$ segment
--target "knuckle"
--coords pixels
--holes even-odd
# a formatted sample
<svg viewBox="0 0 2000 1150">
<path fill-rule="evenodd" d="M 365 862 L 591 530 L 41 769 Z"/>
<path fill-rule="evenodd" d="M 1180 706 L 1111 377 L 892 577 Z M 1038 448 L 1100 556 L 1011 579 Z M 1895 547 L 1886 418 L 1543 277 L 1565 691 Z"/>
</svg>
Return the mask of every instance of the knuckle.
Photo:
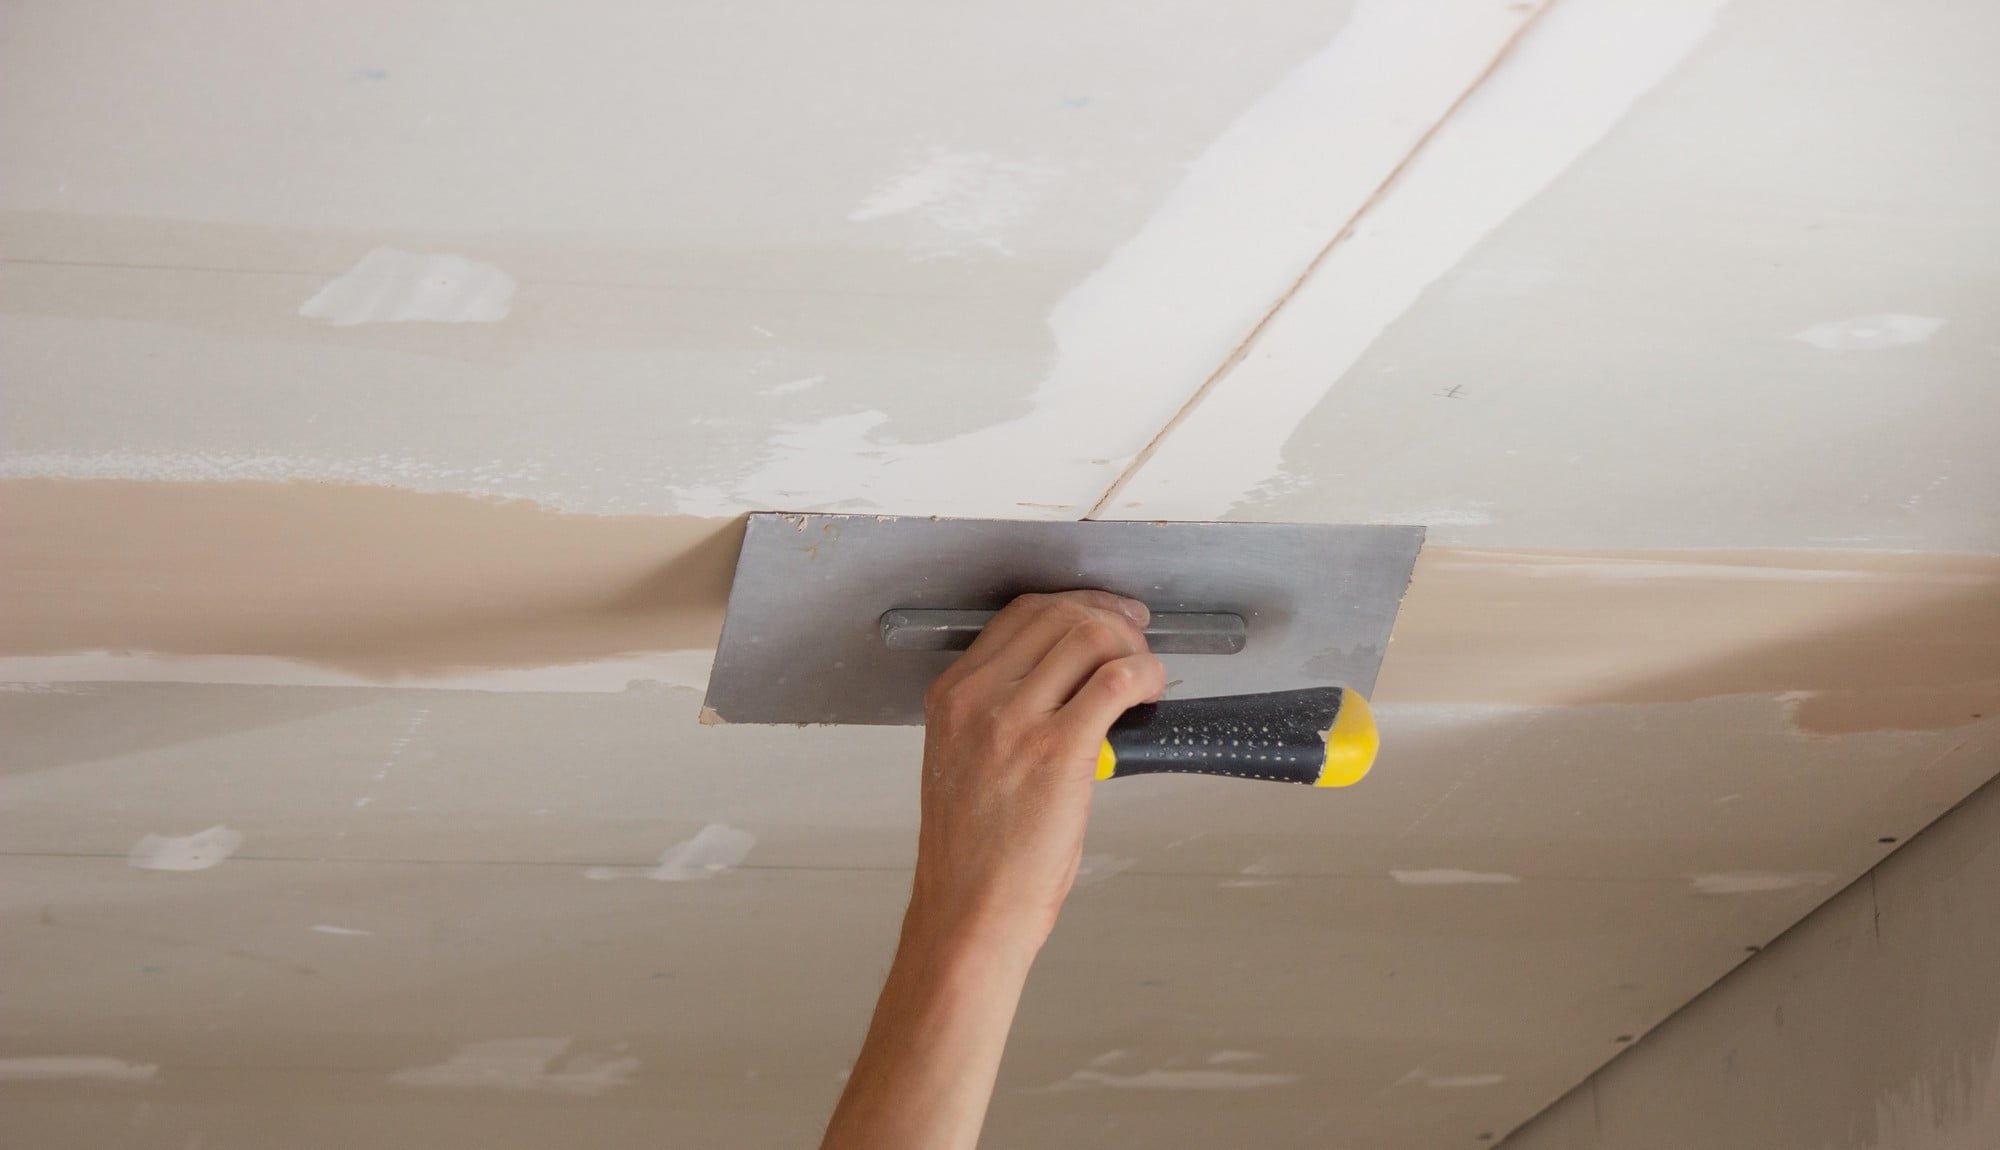
<svg viewBox="0 0 2000 1150">
<path fill-rule="evenodd" d="M 1141 682 L 1138 669 L 1128 660 L 1122 659 L 1105 664 L 1098 673 L 1106 687 L 1122 691 L 1137 686 Z"/>
<path fill-rule="evenodd" d="M 924 702 L 925 713 L 929 721 L 961 726 L 971 715 L 974 693 L 968 689 L 963 680 L 946 681 L 938 679 L 927 689 Z"/>
<path fill-rule="evenodd" d="M 1126 642 L 1126 636 L 1116 625 L 1100 615 L 1095 615 L 1078 622 L 1073 632 L 1079 640 L 1087 644 L 1094 650 L 1101 651 L 1122 649 Z"/>
<path fill-rule="evenodd" d="M 1054 598 L 1050 604 L 1049 609 L 1060 617 L 1079 623 L 1091 618 L 1093 614 L 1091 607 L 1071 597 L 1063 596 Z"/>
</svg>

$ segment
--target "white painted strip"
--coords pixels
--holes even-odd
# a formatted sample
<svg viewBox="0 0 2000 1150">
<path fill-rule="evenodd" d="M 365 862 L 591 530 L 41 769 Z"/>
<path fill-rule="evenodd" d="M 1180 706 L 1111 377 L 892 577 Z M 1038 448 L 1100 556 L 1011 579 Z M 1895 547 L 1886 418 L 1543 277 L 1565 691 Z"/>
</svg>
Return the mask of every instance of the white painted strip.
<svg viewBox="0 0 2000 1150">
<path fill-rule="evenodd" d="M 1117 518 L 1219 519 L 1280 471 L 1285 441 L 1387 327 L 1406 311 L 1426 287 L 1458 263 L 1480 240 L 1538 194 L 1604 135 L 1708 33 L 1724 0 L 1564 0 L 1551 6 L 1510 56 L 1445 125 L 1269 326 L 1245 358 L 1161 445 L 1104 513 Z"/>
</svg>

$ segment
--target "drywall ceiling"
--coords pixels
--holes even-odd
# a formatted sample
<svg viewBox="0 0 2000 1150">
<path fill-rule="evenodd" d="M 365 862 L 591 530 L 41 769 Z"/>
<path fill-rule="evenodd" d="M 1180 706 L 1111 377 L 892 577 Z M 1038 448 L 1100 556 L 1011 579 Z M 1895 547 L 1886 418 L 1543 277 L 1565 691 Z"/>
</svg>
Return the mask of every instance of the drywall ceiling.
<svg viewBox="0 0 2000 1150">
<path fill-rule="evenodd" d="M 631 1141 L 748 1146 L 808 1142 L 838 1090 L 888 954 L 912 858 L 915 732 L 698 727 L 694 718 L 741 512 L 758 507 L 1024 516 L 1215 517 L 1430 524 L 1433 532 L 1379 689 L 1389 746 L 1375 778 L 1338 796 L 1175 777 L 1103 787 L 1082 884 L 1032 983 L 994 1108 L 991 1143 L 1479 1145 L 1523 1122 L 2000 768 L 2000 411 L 1994 390 L 2000 233 L 1989 5 L 1766 0 L 1033 6 L 576 4 L 542 9 L 15 4 L 0 70 L 0 397 L 6 970 L 0 1080 L 11 1122 L 48 1145 Z"/>
</svg>

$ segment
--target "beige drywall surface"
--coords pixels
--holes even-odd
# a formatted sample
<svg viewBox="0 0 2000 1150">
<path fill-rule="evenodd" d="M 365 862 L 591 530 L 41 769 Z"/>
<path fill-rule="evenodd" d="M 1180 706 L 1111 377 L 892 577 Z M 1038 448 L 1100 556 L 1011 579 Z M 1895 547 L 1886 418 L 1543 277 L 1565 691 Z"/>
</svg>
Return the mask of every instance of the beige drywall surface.
<svg viewBox="0 0 2000 1150">
<path fill-rule="evenodd" d="M 47 1145 L 808 1144 L 853 1057 L 910 877 L 915 731 L 700 727 L 695 719 L 741 513 L 764 508 L 1076 518 L 1126 478 L 1107 514 L 1425 522 L 1433 531 L 1381 681 L 1384 760 L 1364 787 L 1334 795 L 1193 779 L 1132 779 L 1100 790 L 1082 886 L 1036 973 L 995 1100 L 991 1144 L 1479 1146 L 1539 1111 L 2000 770 L 1991 388 L 1991 192 L 1988 5 L 1599 0 L 1043 6 L 660 4 L 593 0 L 560 8 L 17 4 L 0 53 L 0 821 L 0 1093 L 9 1126 Z"/>
<path fill-rule="evenodd" d="M 669 686 L 580 694 L 173 684 L 60 684 L 0 695 L 8 744 L 0 916 L 10 986 L 0 1065 L 43 1066 L 43 1078 L 0 1082 L 11 1126 L 46 1144 L 338 1145 L 418 1136 L 526 1146 L 560 1137 L 768 1146 L 808 1141 L 837 1091 L 892 944 L 914 846 L 916 731 L 697 726 L 698 692 Z M 1369 784 L 1331 803 L 1304 789 L 1147 778 L 1099 791 L 1082 884 L 1036 971 L 995 1102 L 993 1144 L 1466 1144 L 1521 1122 L 1788 926 L 1991 773 L 2000 727 L 1808 737 L 1790 729 L 1776 700 L 1737 697 L 1687 703 L 1558 708 L 1384 706 L 1391 747 Z M 109 1063 L 155 1068 L 143 1079 L 107 1075 Z"/>
<path fill-rule="evenodd" d="M 1638 1150 L 1649 1147 L 1755 1147 L 1761 1150 L 1984 1150 L 2000 1143 L 2000 908 L 2000 784 L 1988 784 L 1504 1143 L 1519 1150 Z"/>
</svg>

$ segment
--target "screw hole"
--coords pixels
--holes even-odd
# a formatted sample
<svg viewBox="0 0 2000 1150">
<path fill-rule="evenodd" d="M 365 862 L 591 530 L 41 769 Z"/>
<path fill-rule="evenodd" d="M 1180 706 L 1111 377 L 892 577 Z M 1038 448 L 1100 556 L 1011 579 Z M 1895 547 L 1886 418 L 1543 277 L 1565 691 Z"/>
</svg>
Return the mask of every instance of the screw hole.
<svg viewBox="0 0 2000 1150">
<path fill-rule="evenodd" d="M 1877 839 L 1878 844 L 1894 844 L 1899 840 L 1893 836 L 1884 836 Z"/>
</svg>

